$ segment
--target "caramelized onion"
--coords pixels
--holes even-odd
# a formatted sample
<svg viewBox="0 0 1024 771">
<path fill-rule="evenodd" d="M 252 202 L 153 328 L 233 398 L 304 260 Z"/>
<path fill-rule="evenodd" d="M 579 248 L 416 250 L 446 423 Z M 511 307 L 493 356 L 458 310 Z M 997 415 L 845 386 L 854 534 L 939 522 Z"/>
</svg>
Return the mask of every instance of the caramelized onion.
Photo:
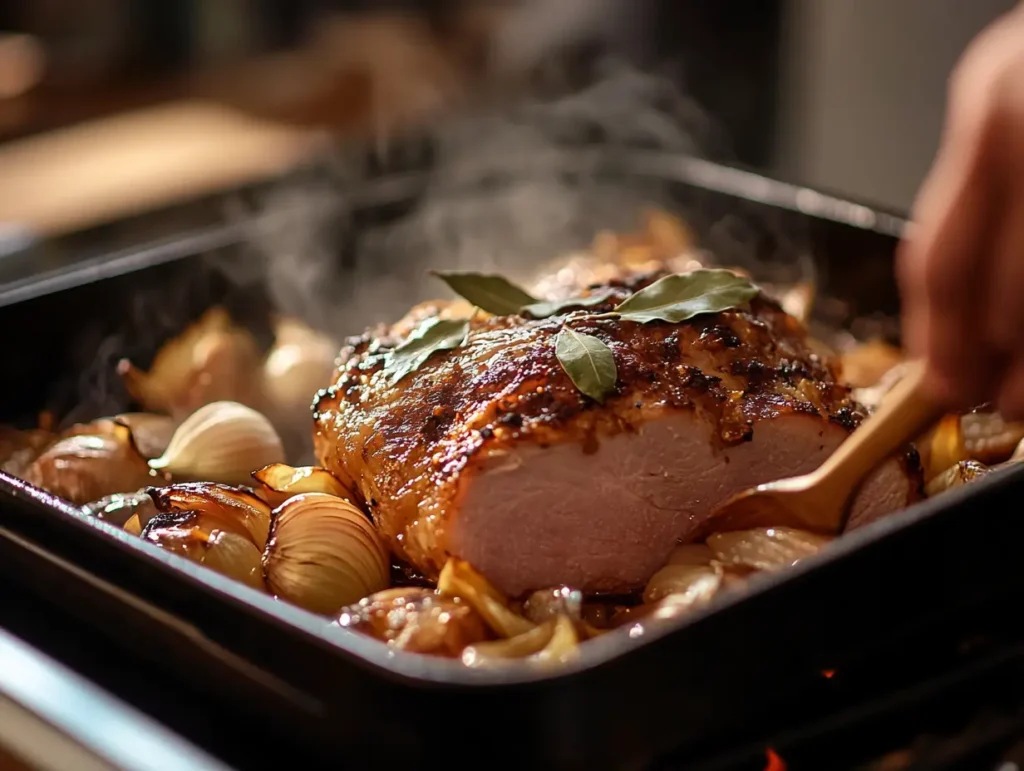
<svg viewBox="0 0 1024 771">
<path fill-rule="evenodd" d="M 260 484 L 256 492 L 273 507 L 279 506 L 292 496 L 303 493 L 322 493 L 334 496 L 352 502 L 352 497 L 349 492 L 331 472 L 321 467 L 294 467 L 281 463 L 274 463 L 252 472 L 252 477 Z"/>
<path fill-rule="evenodd" d="M 524 604 L 523 615 L 537 625 L 553 619 L 561 615 L 567 616 L 575 622 L 580 622 L 583 597 L 581 592 L 564 587 L 536 591 L 529 596 Z"/>
<path fill-rule="evenodd" d="M 124 527 L 129 519 L 134 517 L 140 522 L 140 527 L 146 525 L 159 511 L 151 497 L 144 489 L 133 493 L 119 493 L 111 495 L 85 505 L 83 509 L 87 514 L 120 527 Z"/>
<path fill-rule="evenodd" d="M 667 562 L 668 565 L 709 565 L 714 558 L 714 554 L 710 547 L 702 543 L 694 543 L 692 544 L 683 544 L 676 547 L 671 553 Z"/>
<path fill-rule="evenodd" d="M 469 667 L 485 667 L 503 664 L 510 659 L 524 658 L 530 655 L 540 653 L 552 640 L 556 623 L 555 619 L 551 619 L 516 636 L 494 641 L 478 643 L 464 649 L 461 655 L 462 662 Z"/>
<path fill-rule="evenodd" d="M 258 589 L 264 589 L 261 568 L 261 555 L 246 533 L 240 533 L 223 520 L 196 512 L 186 512 L 174 514 L 160 514 L 153 518 L 142 531 L 142 538 L 167 550 L 185 557 L 191 561 Z"/>
<path fill-rule="evenodd" d="M 575 627 L 571 620 L 565 616 L 559 616 L 554 623 L 554 628 L 550 639 L 543 649 L 528 657 L 528 661 L 544 664 L 565 664 L 578 656 L 579 637 Z"/>
<path fill-rule="evenodd" d="M 681 595 L 691 598 L 692 602 L 702 602 L 710 599 L 722 585 L 723 575 L 722 567 L 715 565 L 703 565 L 669 564 L 660 570 L 650 579 L 644 593 L 644 603 L 655 603 L 671 595 Z"/>
<path fill-rule="evenodd" d="M 80 506 L 106 496 L 160 482 L 162 478 L 150 470 L 145 460 L 139 453 L 126 426 L 118 425 L 109 434 L 97 435 L 80 434 L 67 437 L 52 445 L 34 460 L 24 473 L 25 480 Z"/>
<path fill-rule="evenodd" d="M 184 332 L 164 345 L 157 354 L 148 372 L 140 370 L 127 360 L 120 362 L 118 370 L 130 395 L 148 411 L 168 414 L 178 421 L 208 403 L 229 400 L 257 407 L 262 403 L 260 368 L 262 359 L 255 341 L 249 333 L 236 325 L 223 308 L 217 307 L 210 310 Z"/>
<path fill-rule="evenodd" d="M 962 434 L 967 457 L 990 466 L 1010 459 L 1018 444 L 1024 439 L 1024 422 L 1006 422 L 999 413 L 978 413 L 964 414 L 961 419 Z"/>
<path fill-rule="evenodd" d="M 490 636 L 487 626 L 477 612 L 460 598 L 442 596 L 426 588 L 402 587 L 378 592 L 342 610 L 336 622 L 338 626 L 355 630 L 387 643 L 391 647 L 411 652 L 451 657 L 458 657 L 466 647 L 487 640 Z"/>
<path fill-rule="evenodd" d="M 55 439 L 54 435 L 50 432 L 42 429 L 23 430 L 0 426 L 0 470 L 16 476 L 22 476 L 30 465 Z"/>
<path fill-rule="evenodd" d="M 269 406 L 275 416 L 286 422 L 308 414 L 311 395 L 329 381 L 339 348 L 334 342 L 297 320 L 285 318 L 277 320 L 275 328 L 275 342 L 263 364 L 263 390 Z"/>
<path fill-rule="evenodd" d="M 212 483 L 181 483 L 162 488 L 152 488 L 147 491 L 160 512 L 169 514 L 193 511 L 215 517 L 226 522 L 234 523 L 233 528 L 239 532 L 247 534 L 260 551 L 266 546 L 270 524 L 270 507 L 249 490 Z"/>
<path fill-rule="evenodd" d="M 726 565 L 733 565 L 762 570 L 774 570 L 790 566 L 800 560 L 816 553 L 831 541 L 831 537 L 791 528 L 773 527 L 714 534 L 708 537 L 707 542 L 714 553 L 716 559 Z"/>
<path fill-rule="evenodd" d="M 506 599 L 480 574 L 466 562 L 452 557 L 447 562 L 441 572 L 438 582 L 438 591 L 446 596 L 460 597 L 476 610 L 496 633 L 503 637 L 513 637 L 528 631 L 534 627 L 533 623 L 510 610 Z"/>
<path fill-rule="evenodd" d="M 933 497 L 949 490 L 954 489 L 986 475 L 991 470 L 986 466 L 976 461 L 970 460 L 964 460 L 953 465 L 933 478 L 926 484 L 925 493 L 927 497 Z"/>
<path fill-rule="evenodd" d="M 929 482 L 950 467 L 969 458 L 962 426 L 961 415 L 951 414 L 946 416 L 916 444 L 921 460 L 925 483 Z"/>
<path fill-rule="evenodd" d="M 879 383 L 885 375 L 902 362 L 902 354 L 899 349 L 881 340 L 873 340 L 856 346 L 840 355 L 840 370 L 842 381 L 854 388 L 869 388 Z"/>
</svg>

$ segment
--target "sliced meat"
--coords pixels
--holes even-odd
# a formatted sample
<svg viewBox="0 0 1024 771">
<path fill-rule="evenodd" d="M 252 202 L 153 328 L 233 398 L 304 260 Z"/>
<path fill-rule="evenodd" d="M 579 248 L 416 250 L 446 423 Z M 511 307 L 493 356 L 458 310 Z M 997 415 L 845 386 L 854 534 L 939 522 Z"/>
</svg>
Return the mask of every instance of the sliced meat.
<svg viewBox="0 0 1024 771">
<path fill-rule="evenodd" d="M 506 593 L 515 596 L 539 588 L 565 584 L 590 592 L 626 592 L 641 587 L 677 543 L 691 537 L 713 508 L 730 495 L 752 485 L 813 469 L 838 446 L 863 416 L 828 364 L 810 351 L 802 326 L 769 300 L 760 296 L 746 309 L 705 316 L 681 324 L 624 322 L 579 314 L 533 321 L 515 316 L 478 318 L 462 348 L 437 354 L 394 387 L 382 372 L 386 353 L 410 330 L 409 321 L 352 340 L 343 352 L 336 384 L 319 396 L 315 412 L 317 453 L 321 462 L 362 495 L 397 556 L 434 577 L 450 555 L 466 559 Z M 555 337 L 564 323 L 607 342 L 615 354 L 619 377 L 616 392 L 602 406 L 577 391 L 555 357 Z M 920 491 L 920 477 L 895 459 L 873 476 L 856 498 L 854 518 L 862 522 L 906 505 Z M 614 283 L 609 306 L 655 278 L 657 274 Z M 445 311 L 416 308 L 417 317 Z"/>
</svg>

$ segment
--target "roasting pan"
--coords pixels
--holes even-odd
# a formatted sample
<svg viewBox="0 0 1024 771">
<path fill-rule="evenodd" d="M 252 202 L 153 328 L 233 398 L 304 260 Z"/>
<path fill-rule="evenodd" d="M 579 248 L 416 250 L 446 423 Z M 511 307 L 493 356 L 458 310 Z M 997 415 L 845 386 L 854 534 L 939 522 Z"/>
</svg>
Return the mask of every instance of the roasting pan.
<svg viewBox="0 0 1024 771">
<path fill-rule="evenodd" d="M 971 656 L 1024 595 L 1024 572 L 1019 569 L 1024 471 L 1016 469 L 929 501 L 848 535 L 822 554 L 780 575 L 760 576 L 742 596 L 728 597 L 663 629 L 609 635 L 583 645 L 578 663 L 540 672 L 520 664 L 493 671 L 471 671 L 454 662 L 393 652 L 366 637 L 327 627 L 321 619 L 257 593 L 92 519 L 44 492 L 0 474 L 0 569 L 5 593 L 18 593 L 57 618 L 92 629 L 129 665 L 132 661 L 245 724 L 246 734 L 302 753 L 308 766 L 467 767 L 648 768 L 670 756 L 670 768 L 712 768 L 724 747 L 736 756 L 763 760 L 764 746 L 785 742 L 778 729 L 796 716 L 820 717 L 851 704 L 874 683 L 916 694 L 921 704 L 941 695 L 913 691 L 915 671 L 937 656 Z M 891 256 L 905 221 L 895 214 L 740 170 L 670 154 L 599 152 L 558 159 L 558 184 L 636 189 L 637 197 L 683 215 L 700 243 L 726 262 L 789 270 L 813 260 L 830 323 L 894 315 L 897 309 Z M 117 257 L 128 270 L 97 270 L 98 279 L 70 287 L 22 284 L 27 299 L 0 309 L 8 355 L 0 385 L 1 420 L 28 421 L 39 409 L 69 410 L 80 402 L 67 378 L 105 357 L 130 354 L 143 364 L 161 342 L 212 303 L 220 302 L 259 330 L 273 302 L 262 287 L 225 278 L 203 253 L 173 244 Z M 399 175 L 345 190 L 347 234 L 339 246 L 338 261 L 363 276 L 346 239 L 414 215 L 425 196 L 473 199 L 514 183 L 501 174 L 483 175 Z M 216 239 L 217 266 L 240 264 L 268 214 L 256 214 Z M 113 386 L 90 406 L 98 413 L 126 407 Z M 551 179 L 554 160 L 534 157 L 515 179 L 539 172 Z M 594 234 L 567 215 L 565 226 L 584 245 Z M 178 302 L 173 320 L 160 309 Z"/>
</svg>

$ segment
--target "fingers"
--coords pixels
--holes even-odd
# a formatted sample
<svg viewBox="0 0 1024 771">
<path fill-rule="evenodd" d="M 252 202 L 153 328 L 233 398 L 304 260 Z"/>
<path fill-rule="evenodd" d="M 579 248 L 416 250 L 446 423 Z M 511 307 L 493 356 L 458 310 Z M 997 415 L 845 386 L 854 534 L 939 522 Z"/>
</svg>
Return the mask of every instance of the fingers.
<svg viewBox="0 0 1024 771">
<path fill-rule="evenodd" d="M 959 65 L 952 80 L 947 120 L 939 157 L 914 206 L 914 226 L 900 249 L 898 269 L 903 299 L 904 342 L 912 355 L 927 360 L 933 395 L 951 407 L 966 407 L 999 396 L 1003 376 L 1014 370 L 1016 358 L 1024 358 L 1024 340 L 1020 340 L 1024 314 L 1024 186 L 1024 15 L 1007 15 L 977 39 Z"/>
<path fill-rule="evenodd" d="M 978 342 L 982 325 L 983 296 L 988 290 L 986 266 L 990 259 L 995 194 L 987 174 L 982 142 L 976 135 L 950 137 L 915 206 L 915 224 L 899 255 L 899 277 L 904 300 L 903 319 L 905 343 L 912 355 L 927 360 L 934 397 L 951 406 L 965 406 L 982 401 L 991 388 L 998 362 L 994 351 Z"/>
</svg>

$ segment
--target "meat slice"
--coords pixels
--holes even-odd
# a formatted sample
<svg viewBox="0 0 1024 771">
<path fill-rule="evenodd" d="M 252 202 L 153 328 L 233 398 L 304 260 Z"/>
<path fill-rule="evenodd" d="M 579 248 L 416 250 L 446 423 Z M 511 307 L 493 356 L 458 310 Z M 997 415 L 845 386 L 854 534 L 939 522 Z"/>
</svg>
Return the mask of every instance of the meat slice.
<svg viewBox="0 0 1024 771">
<path fill-rule="evenodd" d="M 348 341 L 335 384 L 320 395 L 315 408 L 317 454 L 321 462 L 361 495 L 398 557 L 434 577 L 450 555 L 466 559 L 510 596 L 563 583 L 590 592 L 627 592 L 641 587 L 677 544 L 692 536 L 717 504 L 746 487 L 814 469 L 840 444 L 863 416 L 830 367 L 809 349 L 803 326 L 762 295 L 746 309 L 699 317 L 683 324 L 626 322 L 592 317 L 603 308 L 540 321 L 513 316 L 477 318 L 463 347 L 437 354 L 394 387 L 382 372 L 386 355 L 424 316 L 453 313 L 445 304 L 420 306 L 404 321 Z M 616 392 L 602 405 L 579 393 L 555 357 L 555 337 L 565 323 L 607 342 L 615 354 L 619 377 Z M 864 523 L 916 500 L 921 478 L 902 458 L 891 460 L 864 485 L 854 504 L 854 520 Z M 613 283 L 609 308 L 659 273 Z"/>
</svg>

